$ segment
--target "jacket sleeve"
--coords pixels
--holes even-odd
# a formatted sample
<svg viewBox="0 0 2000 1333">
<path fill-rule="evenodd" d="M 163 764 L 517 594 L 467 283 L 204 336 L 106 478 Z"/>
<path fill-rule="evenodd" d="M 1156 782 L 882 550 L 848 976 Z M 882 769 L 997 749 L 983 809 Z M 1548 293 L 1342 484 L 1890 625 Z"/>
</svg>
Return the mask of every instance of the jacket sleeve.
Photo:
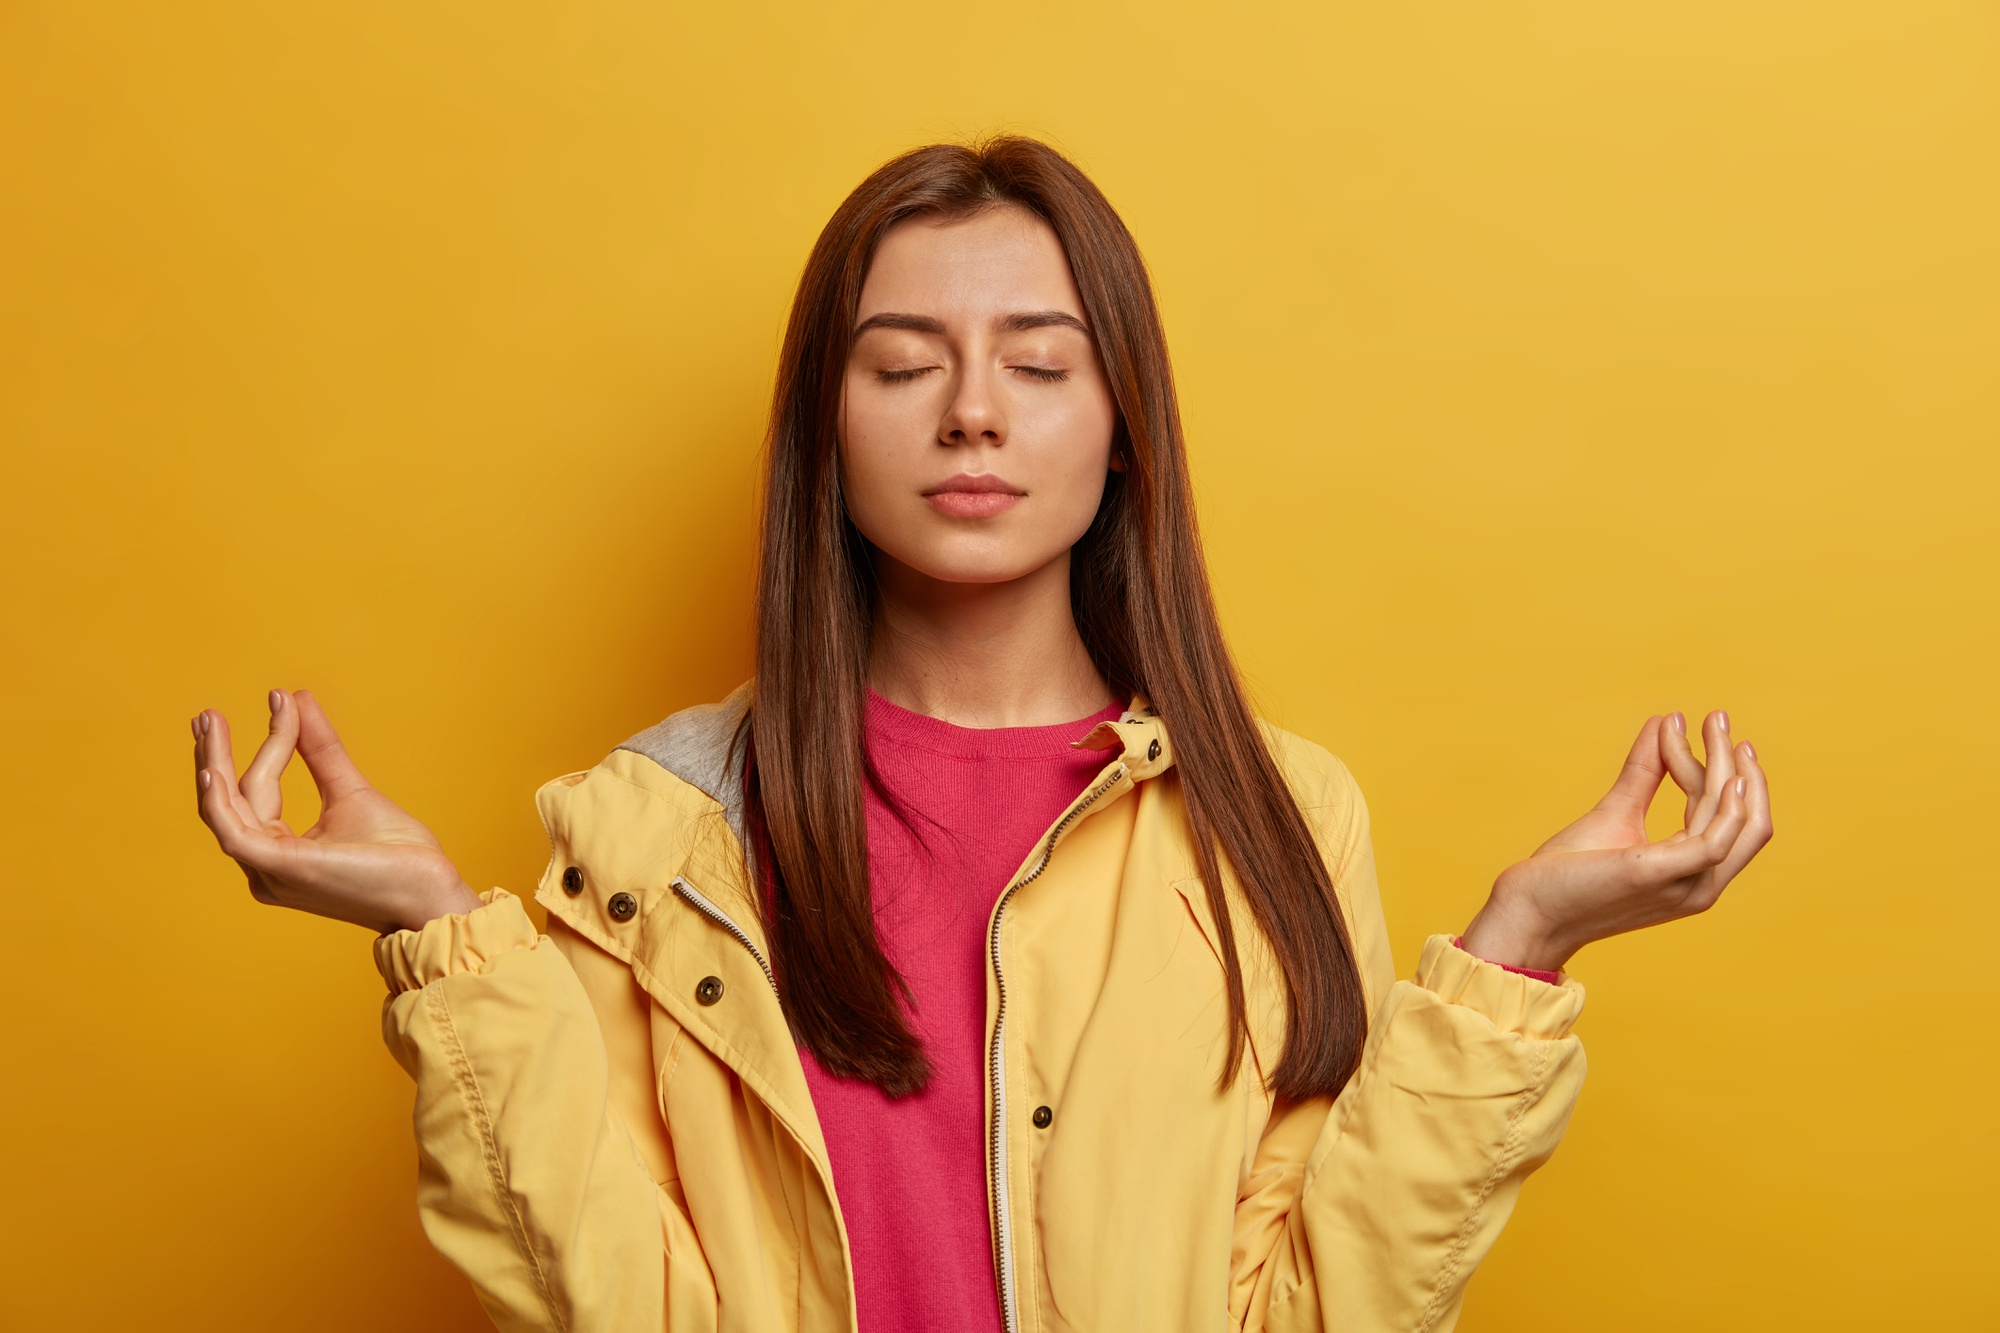
<svg viewBox="0 0 2000 1333">
<path fill-rule="evenodd" d="M 419 1210 L 424 1230 L 435 1247 L 468 1277 L 500 1330 L 660 1330 L 663 1318 L 664 1256 L 661 1194 L 610 1099 L 606 1050 L 591 1002 L 563 953 L 537 931 L 517 898 L 496 889 L 477 910 L 379 939 L 376 960 L 391 989 L 382 1020 L 390 1051 L 417 1083 L 414 1122 L 419 1155 Z"/>
<path fill-rule="evenodd" d="M 1245 1191 L 1252 1216 L 1261 1215 L 1255 1254 L 1238 1245 L 1235 1290 L 1244 1297 L 1238 1316 L 1246 1328 L 1354 1333 L 1434 1333 L 1454 1327 L 1470 1275 L 1498 1238 L 1526 1178 L 1552 1155 L 1564 1131 L 1586 1073 L 1582 1046 L 1570 1030 L 1585 997 L 1574 980 L 1555 986 L 1477 959 L 1441 935 L 1428 939 L 1412 980 L 1394 980 L 1363 801 L 1351 778 L 1336 763 L 1324 806 L 1306 811 L 1326 844 L 1370 1002 L 1369 1032 L 1359 1068 L 1329 1108 L 1324 1100 L 1273 1108 L 1246 1183 L 1290 1195 L 1280 1226 L 1269 1203 Z"/>
</svg>

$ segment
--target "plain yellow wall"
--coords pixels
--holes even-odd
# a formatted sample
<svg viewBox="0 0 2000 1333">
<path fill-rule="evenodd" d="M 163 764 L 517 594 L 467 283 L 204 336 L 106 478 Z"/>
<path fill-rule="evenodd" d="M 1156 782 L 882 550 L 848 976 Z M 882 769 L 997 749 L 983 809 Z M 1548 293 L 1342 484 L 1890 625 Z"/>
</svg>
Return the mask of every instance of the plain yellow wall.
<svg viewBox="0 0 2000 1333">
<path fill-rule="evenodd" d="M 789 286 L 830 208 L 878 160 L 918 142 L 1010 127 L 1046 135 L 1078 157 L 1122 208 L 1154 265 L 1176 353 L 1217 588 L 1242 662 L 1267 713 L 1342 753 L 1370 793 L 1398 956 L 1468 918 L 1494 872 L 1595 798 L 1647 712 L 1728 705 L 1775 777 L 1779 840 L 1712 916 L 1585 951 L 1591 1077 L 1571 1133 L 1470 1292 L 1468 1330 L 1993 1327 L 1996 877 L 1992 838 L 2000 356 L 2000 10 L 1972 0 L 1888 3 L 934 4 L 15 4 L 0 5 L 0 660 L 6 908 L 0 1323 L 11 1329 L 476 1329 L 484 1320 L 415 1226 L 408 1087 L 376 1036 L 381 988 L 358 930 L 256 907 L 192 816 L 186 717 L 214 704 L 256 731 L 267 686 L 317 687 L 374 779 L 432 822 L 473 881 L 529 888 L 546 854 L 530 793 L 674 708 L 717 695 L 745 675 L 756 442 Z"/>
</svg>

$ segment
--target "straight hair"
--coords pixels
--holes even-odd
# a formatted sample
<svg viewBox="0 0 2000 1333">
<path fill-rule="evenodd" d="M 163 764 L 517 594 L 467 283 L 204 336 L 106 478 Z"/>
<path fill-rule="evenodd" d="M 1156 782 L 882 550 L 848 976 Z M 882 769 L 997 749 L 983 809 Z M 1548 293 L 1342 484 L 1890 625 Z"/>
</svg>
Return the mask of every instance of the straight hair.
<svg viewBox="0 0 2000 1333">
<path fill-rule="evenodd" d="M 1138 246 L 1106 198 L 1076 165 L 1042 142 L 1008 135 L 976 144 L 920 147 L 881 166 L 845 199 L 821 233 L 800 279 L 782 347 L 769 426 L 746 783 L 751 861 L 756 864 L 774 969 L 794 1035 L 827 1071 L 904 1097 L 926 1086 L 931 1065 L 903 1010 L 909 996 L 875 933 L 864 817 L 864 783 L 882 789 L 862 732 L 876 589 L 871 548 L 849 519 L 841 492 L 837 420 L 862 286 L 881 236 L 907 218 L 956 219 L 997 207 L 1021 207 L 1050 225 L 1063 247 L 1118 411 L 1114 447 L 1126 470 L 1110 473 L 1097 516 L 1072 551 L 1071 596 L 1076 624 L 1094 664 L 1116 691 L 1142 694 L 1166 724 L 1174 744 L 1178 782 L 1225 969 L 1229 1039 L 1218 1087 L 1234 1079 L 1247 1043 L 1243 971 L 1220 866 L 1226 861 L 1282 974 L 1288 997 L 1285 1045 L 1267 1086 L 1288 1099 L 1336 1094 L 1356 1068 L 1366 1031 L 1365 995 L 1330 873 L 1253 715 L 1221 632 L 1200 546 L 1170 360 L 1149 279 Z"/>
</svg>

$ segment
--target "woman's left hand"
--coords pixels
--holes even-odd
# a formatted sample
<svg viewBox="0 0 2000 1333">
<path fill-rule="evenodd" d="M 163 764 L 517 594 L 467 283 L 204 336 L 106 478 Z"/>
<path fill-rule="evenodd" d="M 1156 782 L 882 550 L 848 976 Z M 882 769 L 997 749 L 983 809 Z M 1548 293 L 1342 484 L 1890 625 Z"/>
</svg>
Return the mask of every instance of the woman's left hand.
<svg viewBox="0 0 2000 1333">
<path fill-rule="evenodd" d="M 1707 767 L 1693 756 L 1681 714 L 1647 719 L 1612 789 L 1591 811 L 1498 877 L 1488 901 L 1462 936 L 1463 948 L 1483 959 L 1517 967 L 1556 972 L 1579 949 L 1592 941 L 1705 911 L 1772 836 L 1768 784 L 1750 743 L 1731 744 L 1727 714 L 1719 710 L 1708 715 L 1703 730 Z M 1657 789 L 1669 773 L 1687 797 L 1684 827 L 1665 840 L 1648 842 L 1644 819 Z"/>
</svg>

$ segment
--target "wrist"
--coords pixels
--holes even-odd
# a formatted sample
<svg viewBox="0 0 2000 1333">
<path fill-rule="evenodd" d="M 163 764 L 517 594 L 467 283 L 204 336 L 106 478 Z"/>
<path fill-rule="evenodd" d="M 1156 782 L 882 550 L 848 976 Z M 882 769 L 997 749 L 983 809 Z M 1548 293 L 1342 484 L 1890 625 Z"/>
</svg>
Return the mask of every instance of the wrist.
<svg viewBox="0 0 2000 1333">
<path fill-rule="evenodd" d="M 1497 888 L 1460 937 L 1460 947 L 1483 960 L 1511 968 L 1559 973 L 1578 947 L 1564 941 L 1530 904 L 1506 895 Z"/>
<path fill-rule="evenodd" d="M 422 895 L 408 907 L 398 929 L 420 930 L 431 921 L 447 916 L 465 914 L 484 906 L 484 902 L 475 891 L 454 873 L 449 883 L 441 885 Z"/>
</svg>

